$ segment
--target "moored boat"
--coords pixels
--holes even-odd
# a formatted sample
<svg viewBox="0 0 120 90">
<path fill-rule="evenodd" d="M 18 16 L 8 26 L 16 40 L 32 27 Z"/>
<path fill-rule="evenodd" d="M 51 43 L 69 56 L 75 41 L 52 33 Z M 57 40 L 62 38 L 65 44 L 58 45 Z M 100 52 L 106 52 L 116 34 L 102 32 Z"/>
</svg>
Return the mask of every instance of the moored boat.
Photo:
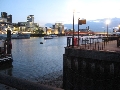
<svg viewBox="0 0 120 90">
<path fill-rule="evenodd" d="M 11 39 L 29 39 L 30 38 L 30 34 L 11 34 Z M 7 34 L 0 34 L 0 37 L 7 38 Z"/>
<path fill-rule="evenodd" d="M 44 39 L 53 39 L 53 37 L 49 35 L 44 36 Z"/>
<path fill-rule="evenodd" d="M 59 37 L 55 34 L 52 34 L 49 36 L 54 37 Z"/>
<path fill-rule="evenodd" d="M 18 33 L 20 34 L 12 34 L 11 37 L 13 39 L 29 39 L 30 38 L 30 34 L 22 34 Z"/>
<path fill-rule="evenodd" d="M 12 31 L 11 35 L 11 39 L 29 39 L 30 37 L 30 33 L 13 33 Z M 0 37 L 7 38 L 7 33 L 2 33 L 1 32 Z"/>
</svg>

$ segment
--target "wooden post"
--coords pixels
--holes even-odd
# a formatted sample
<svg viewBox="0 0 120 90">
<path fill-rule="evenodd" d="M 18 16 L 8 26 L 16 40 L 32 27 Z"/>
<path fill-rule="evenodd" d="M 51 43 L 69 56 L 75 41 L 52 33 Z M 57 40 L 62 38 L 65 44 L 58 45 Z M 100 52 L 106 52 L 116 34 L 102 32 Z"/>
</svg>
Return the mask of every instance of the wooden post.
<svg viewBox="0 0 120 90">
<path fill-rule="evenodd" d="M 11 45 L 10 47 L 11 43 L 11 31 L 9 30 L 7 30 L 7 54 L 11 54 Z"/>
</svg>

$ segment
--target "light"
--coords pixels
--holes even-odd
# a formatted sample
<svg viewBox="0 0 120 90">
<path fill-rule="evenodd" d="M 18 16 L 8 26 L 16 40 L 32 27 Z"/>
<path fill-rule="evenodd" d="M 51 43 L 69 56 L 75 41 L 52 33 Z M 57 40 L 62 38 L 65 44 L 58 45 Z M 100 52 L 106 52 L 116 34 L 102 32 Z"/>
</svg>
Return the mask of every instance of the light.
<svg viewBox="0 0 120 90">
<path fill-rule="evenodd" d="M 118 26 L 119 31 L 118 29 L 119 33 L 120 31 L 120 23 Z"/>
<path fill-rule="evenodd" d="M 106 20 L 106 21 L 107 26 L 110 22 L 110 20 Z"/>
<path fill-rule="evenodd" d="M 120 28 L 120 25 L 117 26 Z"/>
</svg>

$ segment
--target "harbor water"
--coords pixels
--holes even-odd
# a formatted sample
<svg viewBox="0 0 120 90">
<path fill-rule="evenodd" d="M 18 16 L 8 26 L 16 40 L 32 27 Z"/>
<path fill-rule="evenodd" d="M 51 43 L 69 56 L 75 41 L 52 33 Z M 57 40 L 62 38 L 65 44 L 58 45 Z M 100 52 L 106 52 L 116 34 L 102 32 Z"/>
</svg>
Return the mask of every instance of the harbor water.
<svg viewBox="0 0 120 90">
<path fill-rule="evenodd" d="M 12 63 L 13 67 L 12 68 L 1 70 L 0 72 L 8 74 L 12 76 L 29 80 L 34 81 L 38 79 L 39 79 L 45 75 L 55 72 L 58 72 L 62 70 L 63 68 L 63 59 L 64 47 L 65 47 L 67 42 L 65 41 L 67 40 L 66 37 L 62 36 L 64 37 L 56 37 L 53 39 L 46 40 L 42 37 L 32 37 L 29 39 L 12 39 L 12 48 L 13 64 Z M 40 42 L 43 42 L 43 44 L 40 44 Z"/>
<path fill-rule="evenodd" d="M 19 78 L 24 79 L 35 82 L 38 82 L 44 80 L 43 76 L 44 77 L 46 78 L 46 75 L 49 78 L 56 78 L 62 75 L 63 65 L 63 54 L 65 53 L 65 49 L 63 48 L 67 46 L 67 36 L 63 36 L 59 37 L 56 37 L 52 39 L 45 39 L 42 37 L 32 37 L 29 39 L 12 39 L 12 48 L 13 64 L 12 62 L 13 67 L 1 70 L 0 69 L 0 73 L 8 74 L 8 75 Z M 88 38 L 89 40 L 89 37 L 86 36 L 82 37 L 81 37 L 80 41 L 82 38 L 84 39 Z M 80 43 L 82 42 L 81 40 Z M 99 40 L 101 40 L 100 38 Z M 43 43 L 40 43 L 41 42 Z"/>
</svg>

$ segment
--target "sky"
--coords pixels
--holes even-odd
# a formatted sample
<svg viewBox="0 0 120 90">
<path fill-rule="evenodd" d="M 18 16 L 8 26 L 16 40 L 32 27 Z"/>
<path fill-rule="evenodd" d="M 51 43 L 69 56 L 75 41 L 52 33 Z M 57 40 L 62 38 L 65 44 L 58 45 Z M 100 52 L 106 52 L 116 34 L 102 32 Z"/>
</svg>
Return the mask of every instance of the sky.
<svg viewBox="0 0 120 90">
<path fill-rule="evenodd" d="M 73 11 L 74 13 L 74 19 L 76 24 L 78 18 L 83 19 L 83 18 L 87 20 L 92 20 L 105 18 L 109 18 L 120 17 L 120 10 L 119 3 L 120 5 L 120 0 L 0 0 L 0 12 L 7 12 L 7 13 L 12 15 L 13 17 L 13 23 L 22 22 L 26 22 L 27 20 L 27 16 L 30 15 L 34 15 L 35 19 L 34 21 L 35 23 L 39 23 L 41 26 L 47 23 L 52 23 L 61 22 L 65 24 L 71 24 L 73 19 Z"/>
</svg>

